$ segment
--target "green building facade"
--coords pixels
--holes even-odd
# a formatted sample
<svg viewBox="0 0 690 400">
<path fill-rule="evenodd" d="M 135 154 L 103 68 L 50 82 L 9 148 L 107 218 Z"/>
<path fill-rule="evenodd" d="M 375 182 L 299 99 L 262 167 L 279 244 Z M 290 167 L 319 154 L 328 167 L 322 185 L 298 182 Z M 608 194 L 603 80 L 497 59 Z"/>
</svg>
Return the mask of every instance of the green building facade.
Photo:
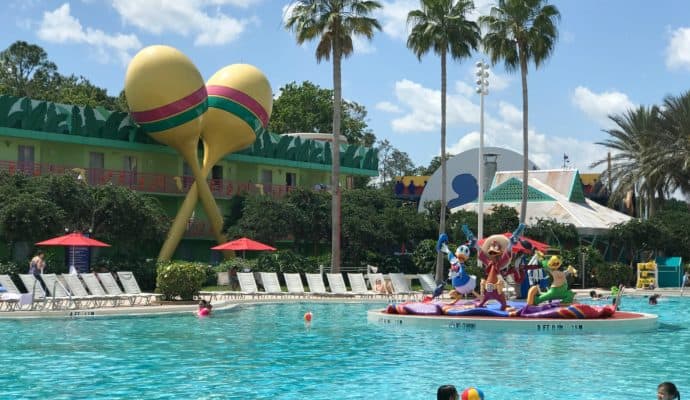
<svg viewBox="0 0 690 400">
<path fill-rule="evenodd" d="M 173 149 L 155 142 L 134 123 L 127 113 L 110 111 L 100 108 L 74 106 L 3 95 L 0 99 L 0 171 L 38 175 L 73 173 L 91 185 L 115 184 L 152 195 L 158 198 L 168 214 L 174 217 L 194 179 L 190 170 L 180 155 Z M 214 166 L 208 182 L 223 216 L 228 214 L 228 200 L 239 193 L 250 193 L 281 197 L 294 187 L 323 188 L 330 183 L 332 155 L 331 143 L 265 132 L 258 132 L 255 144 L 241 151 L 227 156 Z M 350 187 L 355 176 L 376 176 L 378 172 L 378 155 L 374 149 L 350 145 L 340 145 L 341 186 Z M 213 242 L 210 227 L 202 208 L 198 206 L 174 257 L 203 260 L 211 256 L 208 249 Z"/>
</svg>

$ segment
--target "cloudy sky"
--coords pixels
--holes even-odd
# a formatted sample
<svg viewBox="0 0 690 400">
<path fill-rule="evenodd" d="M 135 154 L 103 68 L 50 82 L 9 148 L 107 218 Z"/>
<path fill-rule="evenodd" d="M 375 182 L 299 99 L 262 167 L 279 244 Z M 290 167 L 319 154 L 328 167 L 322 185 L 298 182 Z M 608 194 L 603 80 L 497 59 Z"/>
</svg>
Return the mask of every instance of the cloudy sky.
<svg viewBox="0 0 690 400">
<path fill-rule="evenodd" d="M 116 96 L 122 88 L 127 63 L 138 50 L 152 44 L 166 44 L 180 49 L 194 61 L 205 79 L 227 64 L 250 63 L 263 70 L 276 93 L 285 83 L 309 80 L 323 87 L 332 88 L 331 63 L 315 63 L 314 44 L 296 46 L 293 34 L 283 28 L 282 21 L 288 0 L 94 0 L 54 1 L 21 0 L 5 2 L 5 12 L 0 15 L 0 50 L 19 39 L 42 46 L 63 73 L 81 74 Z M 594 144 L 608 137 L 602 130 L 611 127 L 607 116 L 641 105 L 659 104 L 667 95 L 678 95 L 690 89 L 690 8 L 684 0 L 653 2 L 638 0 L 554 0 L 562 15 L 559 40 L 553 56 L 539 70 L 529 69 L 529 97 L 530 159 L 542 168 L 561 167 L 566 152 L 572 166 L 588 172 L 591 162 L 605 157 L 605 148 Z M 355 54 L 343 62 L 343 96 L 367 107 L 369 125 L 379 139 L 388 139 L 396 148 L 408 153 L 417 165 L 425 165 L 440 152 L 440 60 L 431 53 L 420 61 L 406 48 L 406 14 L 419 6 L 419 0 L 381 0 L 383 7 L 376 15 L 384 29 L 370 42 L 357 40 Z M 479 52 L 471 58 L 448 63 L 448 151 L 455 154 L 479 145 L 479 97 L 474 92 L 474 63 L 483 57 Z M 507 73 L 500 63 L 491 69 L 490 94 L 485 100 L 486 144 L 522 151 L 520 75 Z M 472 18 L 488 12 L 491 1 L 475 0 L 476 10 Z"/>
</svg>

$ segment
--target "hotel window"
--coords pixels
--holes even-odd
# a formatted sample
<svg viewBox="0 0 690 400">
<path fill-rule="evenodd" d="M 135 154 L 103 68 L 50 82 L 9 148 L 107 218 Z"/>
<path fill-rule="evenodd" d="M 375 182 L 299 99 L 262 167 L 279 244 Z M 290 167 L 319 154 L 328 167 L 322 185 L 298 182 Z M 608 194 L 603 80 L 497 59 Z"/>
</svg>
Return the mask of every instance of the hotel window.
<svg viewBox="0 0 690 400">
<path fill-rule="evenodd" d="M 34 165 L 34 146 L 18 145 L 18 170 L 28 175 L 33 175 Z"/>
<path fill-rule="evenodd" d="M 285 175 L 285 183 L 287 187 L 293 187 L 297 185 L 297 180 L 296 173 L 287 172 Z"/>
<path fill-rule="evenodd" d="M 104 172 L 104 153 L 98 152 L 89 152 L 89 165 L 88 180 L 89 184 L 94 185 L 102 184 L 101 183 Z"/>
<path fill-rule="evenodd" d="M 127 186 L 131 187 L 136 184 L 137 178 L 137 158 L 134 156 L 123 156 L 123 172 L 125 183 Z"/>
</svg>

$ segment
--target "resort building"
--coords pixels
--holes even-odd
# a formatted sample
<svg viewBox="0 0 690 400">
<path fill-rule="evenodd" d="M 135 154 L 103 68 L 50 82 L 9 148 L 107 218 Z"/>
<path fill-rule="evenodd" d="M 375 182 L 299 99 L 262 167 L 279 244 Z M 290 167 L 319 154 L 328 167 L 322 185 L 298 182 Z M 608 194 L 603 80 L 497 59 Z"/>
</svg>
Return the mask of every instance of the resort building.
<svg viewBox="0 0 690 400">
<path fill-rule="evenodd" d="M 171 217 L 175 215 L 194 179 L 191 170 L 177 151 L 154 141 L 133 122 L 127 113 L 109 111 L 104 109 L 61 104 L 0 95 L 0 171 L 38 175 L 71 173 L 91 185 L 114 184 L 156 196 Z M 229 199 L 240 193 L 256 193 L 277 197 L 283 196 L 294 187 L 326 189 L 330 183 L 332 152 L 332 142 L 308 139 L 300 136 L 278 135 L 263 131 L 259 133 L 253 145 L 241 151 L 226 156 L 212 168 L 208 183 L 224 217 L 229 214 Z M 339 147 L 341 164 L 341 186 L 351 187 L 355 176 L 378 176 L 378 156 L 374 149 L 340 143 Z M 190 220 L 184 238 L 174 257 L 202 260 L 210 256 L 211 230 L 200 205 Z"/>
</svg>

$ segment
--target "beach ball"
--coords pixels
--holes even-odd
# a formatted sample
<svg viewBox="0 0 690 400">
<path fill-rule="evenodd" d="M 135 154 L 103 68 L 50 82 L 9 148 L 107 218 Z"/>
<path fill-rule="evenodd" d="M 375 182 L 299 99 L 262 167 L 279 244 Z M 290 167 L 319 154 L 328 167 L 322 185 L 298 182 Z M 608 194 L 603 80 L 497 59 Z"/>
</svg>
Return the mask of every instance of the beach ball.
<svg viewBox="0 0 690 400">
<path fill-rule="evenodd" d="M 266 128 L 272 111 L 273 94 L 270 84 L 263 72 L 250 64 L 233 64 L 222 68 L 209 78 L 206 84 L 208 95 L 208 111 L 204 116 L 202 134 L 205 148 L 204 155 L 204 165 L 213 165 L 226 154 L 245 148 L 255 141 L 257 133 Z"/>
<path fill-rule="evenodd" d="M 201 131 L 201 117 L 207 109 L 207 96 L 206 87 L 200 73 L 189 58 L 177 49 L 162 45 L 153 45 L 145 48 L 138 52 L 128 65 L 125 78 L 125 93 L 132 117 L 142 128 L 146 132 L 157 141 L 177 149 L 189 162 L 196 159 L 197 146 Z"/>
<path fill-rule="evenodd" d="M 462 400 L 484 400 L 484 396 L 483 392 L 479 389 L 474 387 L 469 387 L 462 392 L 461 397 Z"/>
</svg>

